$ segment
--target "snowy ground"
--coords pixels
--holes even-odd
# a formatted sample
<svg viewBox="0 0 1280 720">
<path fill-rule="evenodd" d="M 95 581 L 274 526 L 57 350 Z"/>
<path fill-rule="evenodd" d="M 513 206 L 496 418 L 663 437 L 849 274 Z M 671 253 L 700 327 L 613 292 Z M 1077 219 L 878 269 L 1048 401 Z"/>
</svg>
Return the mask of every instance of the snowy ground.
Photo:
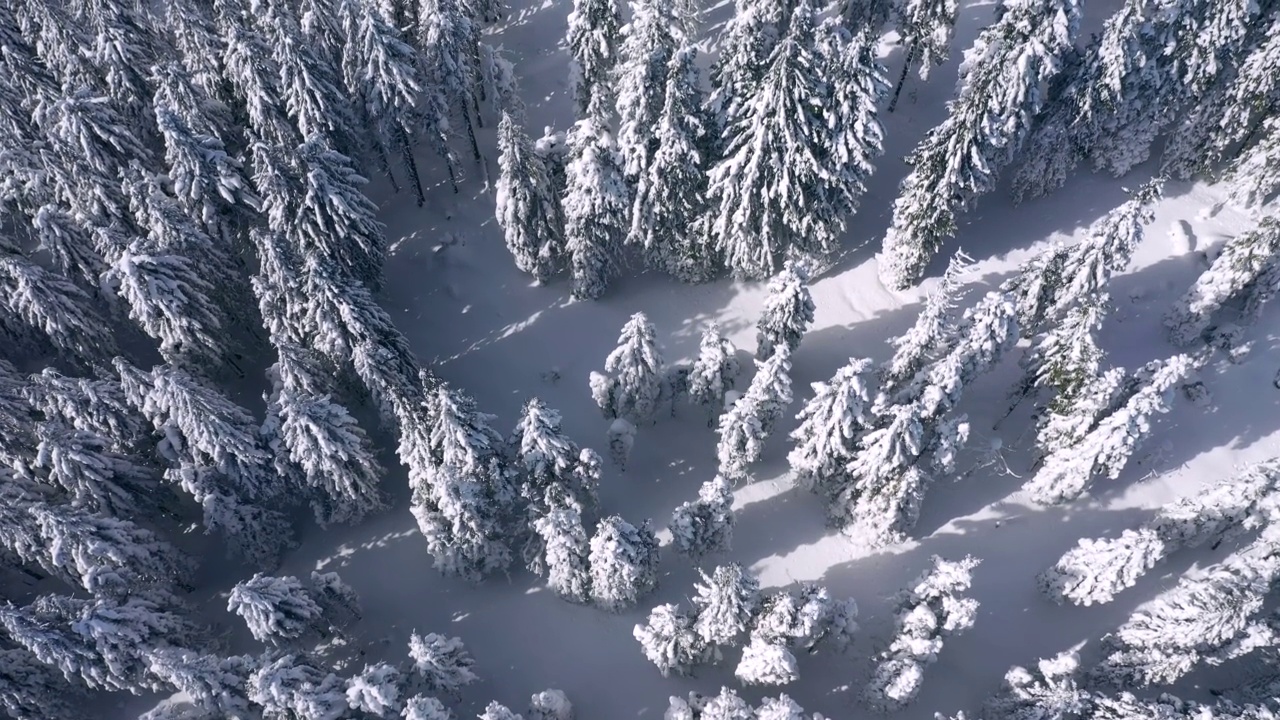
<svg viewBox="0 0 1280 720">
<path fill-rule="evenodd" d="M 992 430 L 1016 373 L 1016 356 L 973 388 L 960 408 L 973 418 L 974 439 L 961 459 L 958 481 L 940 483 L 928 497 L 914 543 L 871 554 L 825 528 L 820 500 L 792 486 L 785 460 L 790 422 L 776 433 L 752 483 L 736 493 L 738 521 L 732 554 L 708 562 L 738 561 L 757 572 L 766 588 L 813 580 L 859 602 L 863 627 L 848 654 L 801 657 L 799 682 L 783 689 L 808 710 L 843 719 L 870 714 L 856 699 L 870 672 L 870 657 L 892 632 L 888 598 L 925 568 L 932 554 L 981 557 L 972 593 L 982 603 L 976 628 L 948 642 L 937 664 L 929 668 L 920 700 L 899 715 L 910 720 L 979 706 L 1008 669 L 1086 642 L 1085 661 L 1099 638 L 1205 554 L 1180 556 L 1104 607 L 1059 608 L 1038 595 L 1033 578 L 1079 539 L 1116 533 L 1149 517 L 1158 505 L 1230 473 L 1234 466 L 1276 454 L 1280 393 L 1273 389 L 1278 319 L 1273 307 L 1250 332 L 1257 345 L 1244 364 L 1215 364 L 1206 374 L 1213 401 L 1205 409 L 1179 399 L 1144 447 L 1154 452 L 1114 482 L 1100 482 L 1091 497 L 1058 510 L 1031 509 L 1014 494 L 1027 467 L 1026 407 Z M 726 281 L 691 287 L 654 275 L 625 276 L 597 303 L 569 303 L 567 281 L 534 288 L 508 257 L 477 167 L 458 195 L 436 185 L 421 210 L 403 193 L 382 202 L 394 245 L 383 302 L 422 358 L 446 380 L 468 390 L 508 433 L 524 400 L 535 394 L 563 413 L 565 430 L 581 444 L 606 452 L 606 424 L 588 396 L 587 373 L 600 368 L 628 315 L 643 310 L 656 325 L 669 362 L 692 359 L 704 323 L 716 319 L 748 358 L 765 287 Z M 670 695 L 734 684 L 731 663 L 703 670 L 697 678 L 663 679 L 641 654 L 630 630 L 658 602 L 687 602 L 696 573 L 688 561 L 668 552 L 658 592 L 619 616 L 560 601 L 523 569 L 475 587 L 438 576 L 408 510 L 405 474 L 388 455 L 388 485 L 399 494 L 397 508 L 356 528 L 307 529 L 303 547 L 286 562 L 282 575 L 336 569 L 363 597 L 366 617 L 353 631 L 368 660 L 404 658 L 411 630 L 461 635 L 474 655 L 483 681 L 467 689 L 456 714 L 473 718 L 490 699 L 523 709 L 530 694 L 548 687 L 564 689 L 584 719 L 660 718 Z M 941 116 L 952 92 L 958 54 L 926 87 L 912 77 L 897 112 L 886 117 L 890 148 L 850 230 L 846 255 L 813 286 L 818 319 L 794 357 L 795 412 L 809 396 L 808 383 L 826 379 L 852 356 L 886 357 L 886 342 L 913 321 L 923 289 L 894 294 L 877 282 L 874 258 L 904 166 L 900 159 Z M 1131 270 L 1112 284 L 1117 310 L 1102 334 L 1112 362 L 1130 367 L 1174 352 L 1164 339 L 1159 317 L 1203 267 L 1201 254 L 1248 224 L 1247 216 L 1219 202 L 1215 189 L 1171 182 Z M 985 198 L 962 221 L 957 244 L 977 259 L 967 297 L 973 301 L 1051 237 L 1079 235 L 1148 176 L 1146 166 L 1124 180 L 1080 175 L 1055 195 L 1014 209 L 1004 192 Z M 600 493 L 604 510 L 664 527 L 672 509 L 715 474 L 715 437 L 700 412 L 689 409 L 640 431 L 628 472 L 607 469 Z M 559 47 L 569 1 L 513 2 L 512 20 L 497 31 L 523 79 L 531 134 L 570 122 L 565 55 Z M 991 18 L 991 3 L 967 3 L 961 11 L 956 48 L 962 50 Z M 1112 8 L 1089 7 L 1086 36 Z M 1000 437 L 1008 470 L 983 450 Z M 891 76 L 896 78 L 899 52 L 887 44 Z M 215 606 L 223 603 L 211 589 L 200 593 Z M 778 694 L 748 688 L 747 699 Z M 708 13 L 717 22 L 728 10 L 721 5 Z M 491 127 L 482 138 L 493 148 Z"/>
</svg>

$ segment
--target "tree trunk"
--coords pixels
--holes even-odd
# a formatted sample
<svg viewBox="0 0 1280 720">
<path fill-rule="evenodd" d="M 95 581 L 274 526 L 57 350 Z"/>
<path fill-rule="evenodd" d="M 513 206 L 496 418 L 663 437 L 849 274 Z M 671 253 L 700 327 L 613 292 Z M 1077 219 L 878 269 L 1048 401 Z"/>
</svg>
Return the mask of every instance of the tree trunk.
<svg viewBox="0 0 1280 720">
<path fill-rule="evenodd" d="M 411 144 L 407 132 L 403 126 L 397 126 L 397 136 L 401 145 L 402 159 L 411 184 L 415 192 L 415 196 L 418 207 L 422 207 L 425 202 L 423 191 Z"/>
<path fill-rule="evenodd" d="M 909 50 L 905 59 L 903 68 L 892 95 L 890 102 L 887 107 L 887 112 L 893 113 L 903 88 L 907 77 L 914 63 L 917 49 L 914 44 Z"/>
</svg>

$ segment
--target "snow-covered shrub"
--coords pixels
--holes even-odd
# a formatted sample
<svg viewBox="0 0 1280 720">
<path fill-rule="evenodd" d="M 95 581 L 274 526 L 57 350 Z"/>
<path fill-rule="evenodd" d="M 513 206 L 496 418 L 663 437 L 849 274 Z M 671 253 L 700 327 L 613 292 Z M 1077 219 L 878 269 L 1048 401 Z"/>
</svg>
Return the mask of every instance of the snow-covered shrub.
<svg viewBox="0 0 1280 720">
<path fill-rule="evenodd" d="M 456 695 L 460 688 L 478 680 L 478 676 L 472 670 L 474 660 L 459 637 L 450 638 L 434 633 L 420 635 L 415 632 L 410 635 L 409 654 L 414 664 L 414 669 L 424 681 L 428 690 Z"/>
<path fill-rule="evenodd" d="M 705 659 L 706 642 L 694 629 L 694 619 L 674 604 L 664 604 L 656 607 L 652 610 L 646 623 L 634 626 L 633 635 L 640 644 L 645 657 L 657 667 L 662 676 L 666 677 L 673 672 L 677 675 L 689 675 L 694 666 Z"/>
<path fill-rule="evenodd" d="M 698 500 L 683 503 L 674 510 L 669 526 L 675 550 L 679 553 L 695 560 L 711 554 L 727 551 L 731 546 L 735 517 L 732 510 L 733 494 L 729 482 L 722 477 L 718 477 L 700 486 Z"/>
<path fill-rule="evenodd" d="M 557 689 L 548 689 L 532 695 L 527 715 L 528 720 L 575 720 L 573 706 L 564 692 Z"/>
<path fill-rule="evenodd" d="M 591 597 L 595 603 L 606 610 L 617 611 L 635 604 L 641 597 L 654 589 L 657 583 L 658 544 L 648 521 L 637 528 L 618 516 L 611 516 L 601 521 L 590 544 Z"/>
<path fill-rule="evenodd" d="M 238 583 L 229 594 L 227 609 L 242 617 L 255 640 L 279 645 L 301 640 L 311 635 L 320 635 L 327 631 L 322 608 L 316 603 L 311 594 L 295 576 L 275 577 L 257 573 L 253 578 Z"/>
<path fill-rule="evenodd" d="M 351 709 L 368 713 L 380 718 L 388 718 L 399 712 L 401 705 L 401 671 L 394 666 L 384 662 L 373 665 L 367 665 L 362 672 L 347 680 L 346 698 Z"/>
</svg>

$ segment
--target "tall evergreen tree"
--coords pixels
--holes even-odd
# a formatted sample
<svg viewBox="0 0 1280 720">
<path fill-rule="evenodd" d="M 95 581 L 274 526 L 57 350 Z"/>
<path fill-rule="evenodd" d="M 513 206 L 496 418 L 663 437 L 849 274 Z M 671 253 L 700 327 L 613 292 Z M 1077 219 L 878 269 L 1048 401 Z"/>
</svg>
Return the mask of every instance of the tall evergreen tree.
<svg viewBox="0 0 1280 720">
<path fill-rule="evenodd" d="M 211 654 L 204 654 L 188 649 L 171 647 L 154 651 L 148 656 L 149 671 L 188 696 L 197 706 L 230 718 L 248 717 L 251 710 L 247 694 L 248 679 L 256 664 L 254 659 L 246 655 L 223 657 Z"/>
<path fill-rule="evenodd" d="M 696 46 L 686 46 L 675 51 L 665 72 L 666 84 L 654 124 L 652 156 L 637 176 L 628 242 L 644 249 L 648 265 L 690 282 L 709 279 L 718 261 L 704 234 L 690 231 L 706 211 L 706 172 L 712 163 L 711 120 L 704 108 L 701 73 L 696 63 Z"/>
<path fill-rule="evenodd" d="M 921 80 L 927 80 L 932 68 L 943 64 L 948 59 L 959 5 L 953 0 L 905 0 L 894 7 L 895 25 L 906 57 L 889 106 L 890 112 L 895 106 L 908 74 L 913 68 L 917 68 Z"/>
<path fill-rule="evenodd" d="M 692 668 L 702 660 L 705 644 L 693 629 L 694 619 L 674 604 L 664 604 L 656 607 L 651 611 L 645 624 L 636 624 L 633 629 L 633 636 L 640 644 L 645 657 L 656 666 L 664 678 L 673 673 L 680 676 L 692 674 Z"/>
<path fill-rule="evenodd" d="M 717 430 L 719 437 L 717 448 L 718 471 L 722 476 L 734 480 L 747 477 L 749 465 L 760 459 L 765 441 L 770 435 L 792 400 L 790 373 L 790 348 L 784 344 L 778 346 L 767 361 L 757 363 L 758 369 L 746 392 L 721 416 Z"/>
<path fill-rule="evenodd" d="M 106 264 L 96 248 L 90 231 L 72 216 L 53 203 L 41 206 L 30 219 L 41 250 L 45 252 L 61 275 L 71 280 L 89 293 L 95 293 L 99 288 L 99 278 L 106 268 Z"/>
<path fill-rule="evenodd" d="M 610 77 L 618 60 L 622 20 L 616 0 L 574 0 L 573 10 L 569 14 L 566 41 L 570 55 L 570 83 L 576 117 L 580 120 L 595 118 L 603 122 L 611 115 L 616 95 Z"/>
<path fill-rule="evenodd" d="M 768 293 L 761 316 L 757 323 L 757 344 L 756 359 L 767 360 L 779 345 L 786 344 L 792 353 L 798 348 L 802 338 L 814 319 L 815 306 L 808 286 L 809 276 L 805 265 L 788 260 L 781 271 L 769 281 Z"/>
<path fill-rule="evenodd" d="M 626 235 L 631 204 L 630 193 L 623 176 L 616 143 L 601 114 L 591 114 L 575 123 L 568 136 L 570 151 L 566 173 L 567 185 L 562 203 L 565 216 L 565 248 L 572 276 L 572 296 L 577 299 L 598 299 L 619 271 L 621 247 Z"/>
<path fill-rule="evenodd" d="M 889 341 L 894 349 L 893 357 L 880 367 L 881 392 L 885 399 L 898 401 L 909 397 L 913 391 L 909 384 L 928 364 L 950 350 L 957 340 L 954 306 L 960 294 L 961 282 L 973 260 L 958 248 L 936 288 L 928 296 L 912 327 L 907 332 Z"/>
<path fill-rule="evenodd" d="M 354 171 L 350 159 L 335 150 L 320 136 L 311 136 L 298 150 L 302 170 L 305 174 L 305 194 L 300 203 L 297 219 L 291 235 L 300 253 L 313 261 L 326 262 L 375 288 L 380 284 L 386 243 L 381 222 L 376 219 L 377 206 L 364 195 L 360 187 L 368 181 Z"/>
<path fill-rule="evenodd" d="M 226 80 L 238 102 L 238 106 L 248 131 L 259 139 L 278 146 L 295 147 L 301 139 L 288 114 L 280 78 L 280 70 L 273 56 L 268 40 L 250 23 L 236 22 L 225 30 L 226 47 L 222 60 Z"/>
<path fill-rule="evenodd" d="M 869 359 L 852 359 L 827 382 L 810 383 L 815 395 L 796 416 L 800 425 L 789 435 L 795 446 L 788 456 L 789 465 L 801 483 L 816 491 L 828 492 L 847 483 L 846 468 L 856 455 L 862 434 L 874 427 L 875 419 L 872 415 L 870 385 L 871 363 Z"/>
<path fill-rule="evenodd" d="M 519 270 L 533 275 L 538 282 L 546 282 L 563 262 L 565 224 L 564 213 L 553 187 L 544 161 L 535 151 L 531 140 L 513 116 L 504 112 L 498 128 L 498 140 L 500 173 L 496 188 L 496 214 L 498 223 L 503 229 L 507 247 L 511 253 Z"/>
<path fill-rule="evenodd" d="M 15 720 L 71 720 L 80 716 L 82 711 L 78 705 L 85 700 L 80 692 L 73 688 L 57 670 L 41 661 L 31 652 L 22 648 L 0 649 L 0 707 Z"/>
<path fill-rule="evenodd" d="M 632 18 L 621 30 L 622 40 L 619 48 L 617 66 L 614 71 L 616 80 L 616 106 L 619 118 L 618 144 L 625 174 L 632 182 L 645 174 L 652 163 L 658 142 L 655 132 L 664 103 L 671 60 L 679 47 L 675 34 L 674 0 L 637 0 L 631 4 Z"/>
<path fill-rule="evenodd" d="M 1148 571 L 1180 549 L 1198 547 L 1212 541 L 1211 549 L 1270 522 L 1270 505 L 1280 478 L 1280 463 L 1274 458 L 1251 466 L 1236 474 L 1163 506 L 1155 517 L 1135 529 L 1127 529 L 1117 538 L 1083 539 L 1038 577 L 1043 593 L 1058 602 L 1067 601 L 1079 605 L 1111 602 L 1116 594 L 1132 586 Z"/>
<path fill-rule="evenodd" d="M 710 104 L 716 111 L 716 122 L 719 128 L 727 127 L 730 120 L 742 116 L 749 101 L 756 93 L 765 74 L 771 54 L 780 37 L 779 29 L 773 22 L 775 11 L 773 0 L 735 0 L 734 13 L 724 26 L 717 42 L 719 53 L 711 68 L 711 79 L 714 90 Z"/>
<path fill-rule="evenodd" d="M 3 302 L 0 323 L 10 337 L 23 340 L 35 350 L 52 349 L 81 364 L 87 364 L 114 354 L 117 349 L 109 325 L 94 309 L 89 297 L 74 284 L 57 274 L 44 269 L 19 254 L 0 255 L 0 287 L 3 291 Z"/>
<path fill-rule="evenodd" d="M 694 501 L 682 503 L 673 511 L 669 527 L 672 538 L 672 544 L 676 551 L 693 559 L 700 559 L 706 555 L 724 552 L 731 548 L 733 531 L 736 520 L 733 511 L 733 494 L 729 482 L 722 477 L 717 477 L 699 487 L 698 498 Z"/>
<path fill-rule="evenodd" d="M 689 382 L 689 402 L 704 406 L 707 410 L 709 427 L 714 426 L 715 420 L 726 407 L 726 394 L 733 389 L 740 372 L 740 365 L 736 357 L 737 349 L 722 333 L 718 323 L 711 322 L 703 332 L 700 342 L 699 356 L 690 371 Z"/>
<path fill-rule="evenodd" d="M 1280 217 L 1263 217 L 1255 228 L 1230 239 L 1208 269 L 1200 275 L 1192 286 L 1167 313 L 1165 321 L 1171 340 L 1180 345 L 1190 345 L 1203 334 L 1223 307 L 1235 301 L 1242 304 L 1246 318 L 1254 314 L 1277 290 L 1273 277 L 1280 259 Z"/>
<path fill-rule="evenodd" d="M 963 65 L 957 98 L 948 104 L 948 118 L 929 132 L 907 159 L 913 170 L 903 182 L 892 225 L 884 241 L 885 256 L 880 277 L 893 289 L 905 289 L 920 279 L 930 258 L 955 231 L 955 214 L 994 188 L 998 172 L 1017 155 L 1043 102 L 1040 86 L 1055 77 L 1078 32 L 1080 6 L 1072 0 L 1047 4 L 1008 0 L 1001 5 L 998 20 L 978 36 Z"/>
<path fill-rule="evenodd" d="M 640 597 L 652 591 L 657 585 L 658 544 L 648 521 L 637 528 L 615 514 L 601 521 L 590 543 L 591 595 L 593 602 L 604 609 L 615 612 L 635 604 Z"/>
<path fill-rule="evenodd" d="M 479 37 L 477 28 L 459 0 L 420 0 L 418 5 L 417 34 L 427 75 L 428 95 L 433 87 L 438 89 L 438 99 L 443 101 L 446 115 L 439 120 L 446 120 L 449 113 L 461 118 L 477 163 L 482 158 L 475 132 L 476 126 L 482 126 L 482 119 L 479 115 L 479 96 L 482 78 L 479 63 Z M 429 115 L 436 114 L 429 109 Z"/>
<path fill-rule="evenodd" d="M 533 521 L 533 529 L 539 536 L 543 549 L 541 562 L 547 575 L 549 588 L 559 596 L 572 602 L 585 603 L 590 595 L 589 541 L 583 525 L 581 511 L 572 504 L 566 501 L 559 505 L 552 505 L 546 513 Z"/>
</svg>

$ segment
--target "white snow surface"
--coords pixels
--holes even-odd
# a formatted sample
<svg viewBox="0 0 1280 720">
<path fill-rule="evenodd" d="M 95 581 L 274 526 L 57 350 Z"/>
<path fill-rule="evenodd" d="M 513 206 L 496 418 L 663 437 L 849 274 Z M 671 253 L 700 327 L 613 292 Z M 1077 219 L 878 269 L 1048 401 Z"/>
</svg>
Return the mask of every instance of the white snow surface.
<svg viewBox="0 0 1280 720">
<path fill-rule="evenodd" d="M 999 439 L 1011 470 L 1026 478 L 1033 439 L 1026 404 L 994 430 L 1018 374 L 1018 350 L 968 391 L 959 411 L 969 414 L 976 441 L 960 454 L 955 473 L 932 487 L 911 542 L 872 553 L 826 526 L 822 499 L 794 486 L 785 460 L 795 413 L 810 398 L 809 383 L 828 379 L 852 357 L 888 358 L 888 339 L 907 329 L 956 246 L 976 258 L 961 304 L 968 306 L 1054 237 L 1077 237 L 1155 170 L 1152 161 L 1121 180 L 1080 171 L 1064 189 L 1014 208 L 1004 185 L 961 216 L 958 235 L 930 265 L 930 281 L 901 294 L 880 285 L 874 255 L 888 225 L 905 155 L 944 114 L 961 52 L 992 18 L 993 4 L 980 0 L 961 7 L 954 56 L 923 85 L 912 75 L 895 114 L 885 116 L 888 148 L 845 236 L 845 254 L 811 283 L 817 318 L 792 359 L 796 401 L 734 497 L 737 520 L 732 551 L 706 565 L 740 562 L 758 576 L 765 590 L 811 581 L 827 586 L 834 597 L 853 597 L 861 610 L 861 629 L 847 653 L 799 657 L 800 679 L 783 690 L 808 711 L 839 719 L 866 716 L 858 694 L 871 675 L 873 654 L 891 640 L 893 595 L 929 566 L 931 556 L 982 558 L 969 594 L 981 603 L 974 629 L 950 639 L 926 678 L 918 701 L 895 717 L 922 720 L 963 710 L 973 716 L 1012 665 L 1032 666 L 1084 641 L 1083 662 L 1097 662 L 1098 641 L 1168 582 L 1162 576 L 1218 560 L 1241 543 L 1180 555 L 1105 606 L 1057 607 L 1037 592 L 1036 576 L 1084 537 L 1110 537 L 1153 516 L 1157 507 L 1278 452 L 1280 395 L 1274 388 L 1280 316 L 1272 306 L 1247 333 L 1257 342 L 1243 364 L 1213 363 L 1205 373 L 1212 400 L 1203 408 L 1177 397 L 1144 447 L 1165 450 L 1136 458 L 1117 481 L 1098 481 L 1089 496 L 1063 507 L 1036 508 L 1015 493 L 1023 481 L 984 461 L 982 449 Z M 460 194 L 452 194 L 437 159 L 423 146 L 420 153 L 428 204 L 417 209 L 409 192 L 394 195 L 382 177 L 370 183 L 392 246 L 381 300 L 420 357 L 444 379 L 471 394 L 504 434 L 514 425 L 523 401 L 535 394 L 563 414 L 563 430 L 578 443 L 607 454 L 607 424 L 590 397 L 587 373 L 600 367 L 627 319 L 640 310 L 654 323 L 668 363 L 693 361 L 705 323 L 716 320 L 738 348 L 752 348 L 766 284 L 729 281 L 689 286 L 665 277 L 627 270 L 597 302 L 570 302 L 567 276 L 538 287 L 514 267 L 494 218 L 494 199 L 479 167 L 467 164 Z M 631 629 L 657 604 L 685 601 L 698 577 L 689 560 L 664 547 L 659 588 L 633 608 L 615 614 L 561 600 L 521 567 L 476 586 L 437 574 L 409 510 L 406 474 L 387 450 L 385 483 L 395 507 L 354 527 L 302 528 L 303 543 L 275 574 L 304 576 L 312 570 L 337 571 L 360 595 L 365 615 L 352 626 L 348 676 L 377 661 L 405 662 L 410 632 L 460 636 L 475 659 L 480 681 L 462 689 L 455 715 L 475 718 L 491 700 L 522 709 L 533 692 L 562 688 L 581 718 L 660 718 L 670 697 L 734 687 L 753 705 L 779 688 L 741 688 L 729 662 L 699 669 L 698 678 L 661 677 L 632 637 Z M 1131 367 L 1176 352 L 1165 339 L 1161 316 L 1203 269 L 1183 243 L 1159 231 L 1183 222 L 1204 249 L 1252 225 L 1216 186 L 1171 182 L 1128 272 L 1113 281 L 1112 298 L 1127 298 L 1137 286 L 1146 294 L 1117 306 L 1100 335 L 1113 363 Z M 639 431 L 625 475 L 606 465 L 600 488 L 601 516 L 618 513 L 636 525 L 651 517 L 660 536 L 671 511 L 716 475 L 716 437 L 699 408 L 685 406 Z M 530 134 L 547 124 L 563 130 L 571 123 L 567 56 L 560 44 L 571 3 L 566 0 L 511 0 L 511 15 L 488 40 L 507 49 L 522 80 Z M 224 594 L 241 576 L 207 579 L 191 599 L 207 602 L 209 616 L 227 626 Z M 714 37 L 733 4 L 718 0 L 704 17 L 703 36 Z M 1088 6 L 1082 36 L 1095 30 L 1118 2 Z M 492 176 L 497 170 L 493 122 L 480 131 Z M 895 79 L 903 57 L 889 35 L 882 54 Z M 121 717 L 133 718 L 144 700 L 122 703 Z M 241 632 L 231 650 L 258 652 Z M 554 368 L 560 382 L 543 381 Z"/>
</svg>

